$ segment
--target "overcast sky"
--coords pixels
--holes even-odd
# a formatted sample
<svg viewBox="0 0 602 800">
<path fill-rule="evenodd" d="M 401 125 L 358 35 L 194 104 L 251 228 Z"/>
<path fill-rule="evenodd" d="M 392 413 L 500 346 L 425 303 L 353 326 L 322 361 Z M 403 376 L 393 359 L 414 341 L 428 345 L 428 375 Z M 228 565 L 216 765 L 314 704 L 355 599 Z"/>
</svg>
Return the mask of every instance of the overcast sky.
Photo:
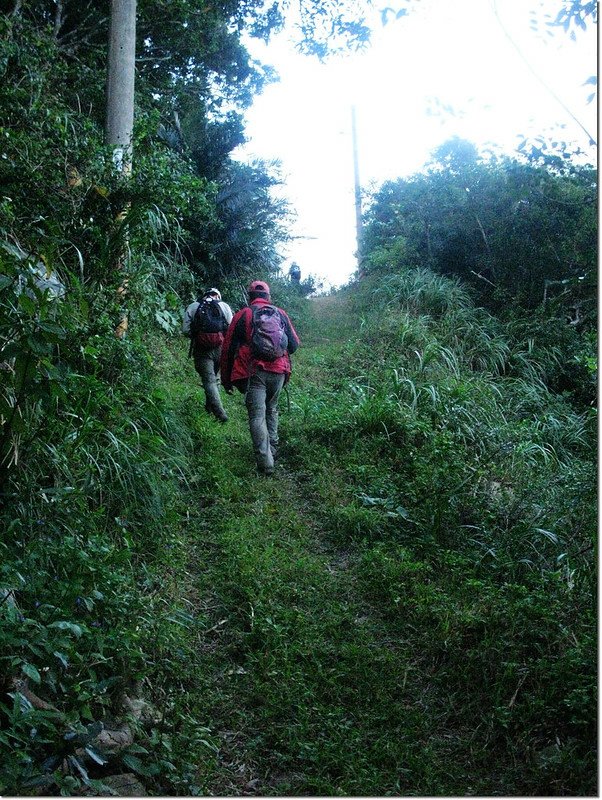
<svg viewBox="0 0 602 800">
<path fill-rule="evenodd" d="M 383 27 L 375 18 L 373 45 L 365 52 L 333 58 L 324 64 L 296 52 L 291 32 L 283 32 L 266 46 L 256 41 L 247 43 L 254 57 L 277 68 L 281 81 L 266 88 L 247 113 L 247 143 L 237 154 L 239 158 L 280 159 L 285 180 L 284 192 L 298 214 L 293 233 L 298 237 L 286 252 L 286 269 L 293 260 L 301 266 L 303 278 L 312 273 L 328 286 L 345 284 L 356 268 L 353 150 L 351 132 L 351 106 L 356 108 L 360 181 L 365 190 L 376 186 L 384 180 L 413 174 L 423 167 L 433 149 L 452 136 L 460 136 L 482 147 L 490 142 L 511 155 L 521 135 L 546 134 L 558 129 L 563 141 L 575 142 L 590 153 L 592 164 L 597 159 L 585 133 L 552 95 L 552 91 L 596 139 L 597 103 L 585 103 L 593 88 L 582 84 L 597 71 L 597 26 L 578 32 L 575 42 L 559 28 L 552 37 L 532 31 L 529 12 L 555 12 L 561 3 L 550 0 L 421 0 L 410 15 Z"/>
</svg>

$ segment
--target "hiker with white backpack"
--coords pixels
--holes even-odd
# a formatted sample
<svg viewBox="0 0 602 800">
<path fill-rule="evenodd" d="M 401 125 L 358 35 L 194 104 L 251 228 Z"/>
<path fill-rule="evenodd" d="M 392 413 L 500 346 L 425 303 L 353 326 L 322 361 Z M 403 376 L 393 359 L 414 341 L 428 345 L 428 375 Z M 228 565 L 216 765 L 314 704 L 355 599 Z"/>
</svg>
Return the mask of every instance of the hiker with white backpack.
<svg viewBox="0 0 602 800">
<path fill-rule="evenodd" d="M 266 475 L 273 474 L 278 442 L 278 404 L 280 392 L 291 376 L 291 356 L 300 344 L 299 338 L 286 312 L 271 303 L 269 286 L 265 281 L 253 280 L 248 287 L 249 304 L 235 314 L 226 333 L 221 356 L 221 379 L 226 393 L 232 393 L 235 387 L 244 394 L 253 446 L 259 472 Z"/>
<path fill-rule="evenodd" d="M 219 367 L 224 335 L 233 317 L 233 313 L 229 305 L 222 301 L 220 290 L 211 287 L 186 309 L 183 321 L 182 332 L 190 338 L 189 357 L 193 356 L 195 368 L 201 379 L 206 398 L 205 410 L 213 415 L 223 424 L 228 418 L 222 404 L 219 392 Z"/>
</svg>

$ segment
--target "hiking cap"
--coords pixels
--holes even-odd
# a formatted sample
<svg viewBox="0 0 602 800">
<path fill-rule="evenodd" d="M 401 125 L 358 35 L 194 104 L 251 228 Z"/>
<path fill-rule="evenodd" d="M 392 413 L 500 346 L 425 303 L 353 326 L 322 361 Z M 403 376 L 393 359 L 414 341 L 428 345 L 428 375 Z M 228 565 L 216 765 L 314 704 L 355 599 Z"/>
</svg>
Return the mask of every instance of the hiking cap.
<svg viewBox="0 0 602 800">
<path fill-rule="evenodd" d="M 205 297 L 209 295 L 216 295 L 218 300 L 221 300 L 221 295 L 220 291 L 216 288 L 211 288 L 206 291 L 204 295 Z"/>
<path fill-rule="evenodd" d="M 249 284 L 248 291 L 249 293 L 254 292 L 263 292 L 269 295 L 270 291 L 269 287 L 267 283 L 262 281 L 253 281 Z"/>
</svg>

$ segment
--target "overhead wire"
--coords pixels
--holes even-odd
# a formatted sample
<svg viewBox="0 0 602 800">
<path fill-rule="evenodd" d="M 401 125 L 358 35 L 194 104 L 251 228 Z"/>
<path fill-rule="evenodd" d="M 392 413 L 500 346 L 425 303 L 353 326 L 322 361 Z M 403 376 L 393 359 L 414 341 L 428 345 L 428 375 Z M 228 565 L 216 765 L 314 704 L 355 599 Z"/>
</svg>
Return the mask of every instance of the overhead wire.
<svg viewBox="0 0 602 800">
<path fill-rule="evenodd" d="M 538 73 L 534 69 L 506 28 L 500 17 L 497 6 L 497 0 L 492 0 L 492 6 L 494 14 L 502 31 L 521 59 L 532 74 L 558 103 L 563 109 L 577 124 L 588 137 L 590 146 L 598 146 L 595 139 L 581 122 L 571 111 L 562 100 Z"/>
</svg>

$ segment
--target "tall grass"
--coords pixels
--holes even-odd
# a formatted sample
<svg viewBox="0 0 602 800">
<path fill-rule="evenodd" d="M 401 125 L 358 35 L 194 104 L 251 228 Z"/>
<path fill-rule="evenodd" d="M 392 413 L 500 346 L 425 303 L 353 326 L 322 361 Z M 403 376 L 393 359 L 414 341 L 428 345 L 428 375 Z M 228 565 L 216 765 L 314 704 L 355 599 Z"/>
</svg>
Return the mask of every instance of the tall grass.
<svg viewBox="0 0 602 800">
<path fill-rule="evenodd" d="M 154 255 L 128 263 L 129 299 L 144 294 L 149 302 L 134 315 L 128 338 L 120 341 L 113 333 L 121 308 L 115 289 L 123 277 L 110 271 L 116 253 L 123 250 L 126 235 L 134 242 L 146 230 L 146 246 L 165 234 L 164 219 L 132 209 L 120 225 L 105 237 L 87 263 L 79 253 L 80 269 L 73 273 L 66 263 L 55 262 L 65 290 L 60 298 L 40 288 L 31 258 L 3 249 L 0 288 L 0 347 L 5 377 L 0 405 L 0 530 L 0 588 L 5 602 L 0 603 L 0 647 L 4 678 L 0 710 L 2 722 L 0 787 L 6 793 L 61 791 L 64 795 L 100 789 L 90 762 L 77 751 L 90 726 L 96 729 L 122 712 L 119 699 L 152 669 L 156 651 L 169 651 L 182 636 L 164 615 L 182 602 L 169 577 L 185 560 L 174 524 L 179 518 L 180 493 L 186 486 L 190 467 L 191 435 L 181 415 L 160 386 L 157 366 L 169 362 L 155 312 L 172 288 L 163 286 Z M 145 584 L 161 580 L 161 592 L 145 592 Z M 33 706 L 26 691 L 38 694 L 41 702 Z M 18 681 L 27 681 L 29 690 L 20 690 Z"/>
<path fill-rule="evenodd" d="M 309 401 L 321 392 L 311 385 L 305 391 L 311 434 L 299 420 L 290 423 L 294 454 L 304 470 L 317 476 L 312 489 L 332 506 L 320 516 L 332 542 L 358 560 L 360 585 L 385 615 L 397 637 L 410 638 L 421 663 L 413 667 L 436 685 L 437 726 L 450 731 L 451 746 L 471 786 L 477 775 L 499 771 L 508 792 L 584 792 L 593 763 L 594 716 L 586 710 L 595 685 L 595 665 L 590 647 L 595 626 L 595 563 L 592 559 L 596 527 L 595 437 L 589 417 L 545 385 L 550 365 L 559 355 L 518 346 L 503 324 L 471 305 L 469 299 L 452 284 L 420 274 L 392 276 L 377 287 L 367 281 L 354 296 L 350 312 L 357 324 L 346 351 L 331 363 L 333 373 L 342 375 L 350 364 L 354 377 L 325 403 Z M 483 738 L 467 737 L 470 728 L 483 731 Z M 326 431 L 322 448 L 313 432 Z"/>
<path fill-rule="evenodd" d="M 509 366 L 513 344 L 500 324 L 454 293 L 445 303 L 443 282 L 421 302 L 394 302 L 374 313 L 372 294 L 354 293 L 305 306 L 297 327 L 311 341 L 296 354 L 288 404 L 281 405 L 281 458 L 274 481 L 257 480 L 242 399 L 228 398 L 230 421 L 225 429 L 204 418 L 196 377 L 181 348 L 153 335 L 144 342 L 90 339 L 74 371 L 62 376 L 59 400 L 41 395 L 27 410 L 33 424 L 54 408 L 43 435 L 21 444 L 20 466 L 7 478 L 7 513 L 0 587 L 13 588 L 18 606 L 0 605 L 5 668 L 25 677 L 58 711 L 29 710 L 18 695 L 0 708 L 3 719 L 4 788 L 101 791 L 93 771 L 64 737 L 118 716 L 120 695 L 139 679 L 157 706 L 161 722 L 137 731 L 141 748 L 118 756 L 111 770 L 135 769 L 154 793 L 307 795 L 463 795 L 567 795 L 592 792 L 595 773 L 595 597 L 596 465 L 590 418 L 545 385 L 545 365 Z M 74 758 L 85 773 L 64 774 L 57 766 L 63 757 Z"/>
</svg>

